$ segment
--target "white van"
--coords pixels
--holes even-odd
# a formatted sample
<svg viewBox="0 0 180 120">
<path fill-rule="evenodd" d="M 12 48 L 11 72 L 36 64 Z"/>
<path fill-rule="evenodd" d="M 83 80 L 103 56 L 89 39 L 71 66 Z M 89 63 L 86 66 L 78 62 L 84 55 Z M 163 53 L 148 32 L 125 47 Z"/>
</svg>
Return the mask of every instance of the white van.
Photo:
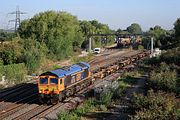
<svg viewBox="0 0 180 120">
<path fill-rule="evenodd" d="M 101 49 L 99 48 L 94 48 L 94 53 L 98 54 L 101 53 Z"/>
</svg>

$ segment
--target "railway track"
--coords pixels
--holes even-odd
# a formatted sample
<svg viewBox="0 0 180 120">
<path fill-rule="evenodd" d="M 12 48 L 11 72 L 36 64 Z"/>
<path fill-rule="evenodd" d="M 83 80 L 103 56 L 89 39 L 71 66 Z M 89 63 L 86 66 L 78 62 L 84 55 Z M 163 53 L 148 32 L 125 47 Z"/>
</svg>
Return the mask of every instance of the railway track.
<svg viewBox="0 0 180 120">
<path fill-rule="evenodd" d="M 70 107 L 76 104 L 71 101 L 77 101 L 72 99 L 76 98 L 77 97 L 72 98 L 68 98 L 68 100 L 63 103 L 61 103 L 54 105 L 42 105 L 38 103 L 38 99 L 37 90 L 37 85 L 35 84 L 29 83 L 31 84 L 18 85 L 18 88 L 14 87 L 0 91 L 1 95 L 0 93 L 0 119 L 8 119 L 6 120 L 13 119 L 38 119 L 48 115 L 48 114 L 58 110 L 63 106 L 67 109 L 68 103 Z M 107 68 L 107 66 L 113 66 L 115 62 L 125 59 L 125 57 L 129 57 L 138 54 L 142 53 L 138 51 L 129 51 L 125 53 L 119 52 L 120 53 L 116 52 L 114 53 L 115 55 L 112 54 L 107 56 L 102 56 L 96 59 L 96 61 L 92 61 L 90 64 L 92 65 L 92 72 L 95 73 L 103 73 L 103 69 L 101 68 Z M 78 94 L 82 94 L 85 93 L 93 87 L 91 86 L 90 86 L 85 89 L 81 90 Z M 102 77 L 109 76 L 108 74 Z M 115 73 L 108 73 L 113 75 Z M 101 79 L 101 77 L 97 78 L 100 79 Z M 116 75 L 113 76 L 117 76 L 117 73 Z M 75 103 L 78 104 L 78 103 L 79 102 Z"/>
</svg>

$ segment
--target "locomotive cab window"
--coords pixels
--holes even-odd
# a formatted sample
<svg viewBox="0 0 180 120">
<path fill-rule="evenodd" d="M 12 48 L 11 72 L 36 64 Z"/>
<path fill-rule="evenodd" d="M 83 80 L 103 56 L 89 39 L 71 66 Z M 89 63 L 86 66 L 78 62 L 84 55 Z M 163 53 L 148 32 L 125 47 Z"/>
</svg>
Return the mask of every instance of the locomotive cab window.
<svg viewBox="0 0 180 120">
<path fill-rule="evenodd" d="M 58 84 L 58 79 L 56 78 L 51 78 L 50 80 L 50 84 Z"/>
<path fill-rule="evenodd" d="M 60 79 L 60 84 L 62 84 L 62 79 Z"/>
<path fill-rule="evenodd" d="M 48 84 L 48 78 L 40 78 L 40 84 Z"/>
</svg>

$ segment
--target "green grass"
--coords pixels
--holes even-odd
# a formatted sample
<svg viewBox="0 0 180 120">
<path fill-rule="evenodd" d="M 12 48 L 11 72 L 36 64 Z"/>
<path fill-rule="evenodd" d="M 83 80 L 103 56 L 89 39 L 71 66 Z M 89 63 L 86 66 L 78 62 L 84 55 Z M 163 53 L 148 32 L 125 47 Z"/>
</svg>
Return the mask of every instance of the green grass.
<svg viewBox="0 0 180 120">
<path fill-rule="evenodd" d="M 54 65 L 50 68 L 53 70 L 61 68 L 61 66 L 59 65 Z"/>
<path fill-rule="evenodd" d="M 47 72 L 48 71 L 58 69 L 62 67 L 59 65 L 52 65 L 54 66 L 50 66 L 42 70 L 43 72 Z"/>
<path fill-rule="evenodd" d="M 69 112 L 65 111 L 60 112 L 58 116 L 58 119 L 61 120 L 79 120 L 87 113 L 93 110 L 94 108 L 95 110 L 95 100 L 93 99 L 88 99 L 88 100 L 83 103 L 83 104 L 78 107 L 74 109 Z"/>
<path fill-rule="evenodd" d="M 177 111 L 178 116 L 180 119 L 180 107 Z"/>
<path fill-rule="evenodd" d="M 88 54 L 88 55 L 83 57 L 79 57 L 75 56 L 71 58 L 72 63 L 76 63 L 80 62 L 84 61 L 82 62 L 87 62 L 91 61 L 94 57 L 94 55 L 92 54 Z"/>
<path fill-rule="evenodd" d="M 120 81 L 124 81 L 122 82 L 126 83 L 130 85 L 133 85 L 137 83 L 137 81 L 141 76 L 142 75 L 137 69 L 136 71 L 124 72 L 121 79 L 118 80 Z"/>
<path fill-rule="evenodd" d="M 128 86 L 136 84 L 138 79 L 140 78 L 136 78 L 129 76 L 126 77 L 118 80 L 123 82 L 123 84 L 130 85 Z"/>
<path fill-rule="evenodd" d="M 128 87 L 130 87 L 130 86 L 126 81 L 125 83 L 122 79 L 118 79 L 120 80 L 119 83 L 119 89 L 124 89 Z"/>
</svg>

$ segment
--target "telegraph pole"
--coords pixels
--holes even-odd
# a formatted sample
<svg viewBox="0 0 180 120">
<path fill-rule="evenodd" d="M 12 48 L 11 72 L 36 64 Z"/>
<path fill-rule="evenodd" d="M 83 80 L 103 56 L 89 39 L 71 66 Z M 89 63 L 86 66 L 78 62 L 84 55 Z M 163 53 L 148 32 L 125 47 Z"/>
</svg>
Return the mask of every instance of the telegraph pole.
<svg viewBox="0 0 180 120">
<path fill-rule="evenodd" d="M 17 30 L 20 24 L 20 16 L 23 14 L 28 14 L 24 12 L 21 12 L 19 9 L 19 5 L 18 7 L 17 5 L 16 10 L 15 12 L 7 13 L 10 14 L 16 15 L 16 19 L 15 20 L 11 20 L 8 22 L 15 22 L 15 32 Z"/>
<path fill-rule="evenodd" d="M 151 37 L 151 53 L 150 58 L 154 57 L 153 56 L 154 51 L 153 44 L 154 44 L 153 37 Z"/>
<path fill-rule="evenodd" d="M 90 54 L 92 50 L 92 44 L 91 46 L 92 42 L 91 35 L 89 38 L 89 50 Z"/>
</svg>

